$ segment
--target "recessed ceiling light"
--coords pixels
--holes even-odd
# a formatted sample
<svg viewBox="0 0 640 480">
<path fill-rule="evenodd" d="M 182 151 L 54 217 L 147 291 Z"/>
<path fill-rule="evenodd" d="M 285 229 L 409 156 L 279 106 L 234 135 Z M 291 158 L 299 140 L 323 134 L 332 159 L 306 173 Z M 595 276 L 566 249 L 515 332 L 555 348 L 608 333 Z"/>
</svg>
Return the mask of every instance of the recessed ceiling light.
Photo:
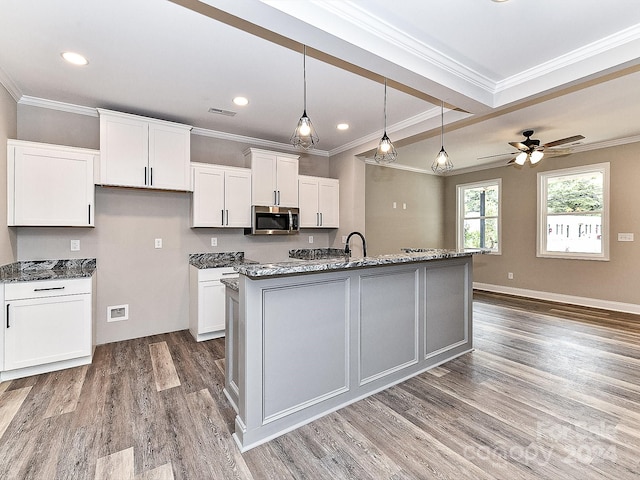
<svg viewBox="0 0 640 480">
<path fill-rule="evenodd" d="M 82 66 L 86 65 L 89 63 L 87 59 L 83 56 L 77 53 L 73 52 L 62 52 L 61 55 L 63 59 L 72 64 Z"/>
<path fill-rule="evenodd" d="M 238 96 L 233 99 L 233 103 L 239 106 L 246 106 L 249 102 L 247 98 L 242 96 Z"/>
<path fill-rule="evenodd" d="M 345 130 L 349 129 L 349 125 L 346 123 L 341 123 L 337 125 L 337 129 L 340 130 Z"/>
<path fill-rule="evenodd" d="M 509 0 L 491 0 L 494 2 L 498 3 L 502 3 L 507 1 Z"/>
</svg>

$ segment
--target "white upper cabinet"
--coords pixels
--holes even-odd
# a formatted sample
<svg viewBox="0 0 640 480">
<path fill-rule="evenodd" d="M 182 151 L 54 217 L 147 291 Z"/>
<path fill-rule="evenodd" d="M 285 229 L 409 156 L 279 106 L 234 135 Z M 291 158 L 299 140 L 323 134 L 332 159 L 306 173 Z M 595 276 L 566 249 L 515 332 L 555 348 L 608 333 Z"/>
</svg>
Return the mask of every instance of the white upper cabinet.
<svg viewBox="0 0 640 480">
<path fill-rule="evenodd" d="M 192 212 L 192 227 L 212 227 L 247 228 L 251 226 L 251 169 L 228 167 L 198 163 L 192 163 L 193 181 Z"/>
<path fill-rule="evenodd" d="M 191 191 L 190 172 L 190 126 L 101 109 L 97 109 L 100 115 L 100 184 L 107 185 L 185 191 Z"/>
<path fill-rule="evenodd" d="M 250 160 L 252 175 L 252 190 L 251 201 L 253 205 L 298 207 L 298 156 L 251 148 L 244 153 Z"/>
<path fill-rule="evenodd" d="M 299 194 L 300 228 L 339 228 L 339 180 L 319 177 L 304 176 L 300 174 L 299 179 Z"/>
<path fill-rule="evenodd" d="M 99 156 L 99 151 L 86 149 L 14 140 L 7 140 L 7 226 L 94 226 L 94 164 Z"/>
</svg>

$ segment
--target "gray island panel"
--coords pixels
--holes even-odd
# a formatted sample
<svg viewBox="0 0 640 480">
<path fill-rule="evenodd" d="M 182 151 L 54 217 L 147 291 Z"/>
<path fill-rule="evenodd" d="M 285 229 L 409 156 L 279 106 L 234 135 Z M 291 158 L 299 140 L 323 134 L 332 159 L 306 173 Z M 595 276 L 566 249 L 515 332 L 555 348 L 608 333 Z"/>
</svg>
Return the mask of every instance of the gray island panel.
<svg viewBox="0 0 640 480">
<path fill-rule="evenodd" d="M 237 412 L 234 437 L 241 451 L 248 450 L 324 415 L 418 374 L 472 350 L 472 252 L 439 251 L 365 258 L 351 261 L 330 259 L 237 267 L 240 273 L 237 289 L 227 288 L 227 347 L 225 392 Z"/>
</svg>

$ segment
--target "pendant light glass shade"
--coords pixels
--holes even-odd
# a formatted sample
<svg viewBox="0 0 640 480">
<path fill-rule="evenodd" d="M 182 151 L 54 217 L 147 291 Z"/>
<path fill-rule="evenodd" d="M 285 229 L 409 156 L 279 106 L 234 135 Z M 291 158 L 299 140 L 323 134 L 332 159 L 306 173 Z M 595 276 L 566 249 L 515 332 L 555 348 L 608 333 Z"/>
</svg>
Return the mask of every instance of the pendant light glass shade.
<svg viewBox="0 0 640 480">
<path fill-rule="evenodd" d="M 393 145 L 386 132 L 386 122 L 387 86 L 387 81 L 385 77 L 384 84 L 384 126 L 383 135 L 374 156 L 375 161 L 380 164 L 386 164 L 394 162 L 397 158 L 397 153 Z"/>
<path fill-rule="evenodd" d="M 435 159 L 431 167 L 432 171 L 437 174 L 444 174 L 453 169 L 453 165 L 444 147 L 444 143 L 443 139 L 444 135 L 444 103 L 442 100 L 441 105 L 441 149 Z"/>
<path fill-rule="evenodd" d="M 304 106 L 303 113 L 291 137 L 290 141 L 294 146 L 308 150 L 312 149 L 319 142 L 319 138 L 316 133 L 312 123 L 306 112 L 306 45 L 303 48 L 303 69 L 304 91 Z"/>
</svg>

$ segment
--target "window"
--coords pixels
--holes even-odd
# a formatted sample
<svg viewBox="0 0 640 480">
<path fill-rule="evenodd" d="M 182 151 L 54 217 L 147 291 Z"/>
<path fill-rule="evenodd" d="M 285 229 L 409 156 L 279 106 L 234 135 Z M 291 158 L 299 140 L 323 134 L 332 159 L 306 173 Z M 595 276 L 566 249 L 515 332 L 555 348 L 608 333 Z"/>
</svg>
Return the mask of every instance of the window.
<svg viewBox="0 0 640 480">
<path fill-rule="evenodd" d="M 458 249 L 469 248 L 489 248 L 495 253 L 500 253 L 500 242 L 501 228 L 500 224 L 501 186 L 501 178 L 477 183 L 457 185 L 457 243 Z"/>
<path fill-rule="evenodd" d="M 609 260 L 608 220 L 609 186 L 609 162 L 573 168 L 538 173 L 538 231 L 537 256 L 544 257 L 602 260 Z"/>
</svg>

